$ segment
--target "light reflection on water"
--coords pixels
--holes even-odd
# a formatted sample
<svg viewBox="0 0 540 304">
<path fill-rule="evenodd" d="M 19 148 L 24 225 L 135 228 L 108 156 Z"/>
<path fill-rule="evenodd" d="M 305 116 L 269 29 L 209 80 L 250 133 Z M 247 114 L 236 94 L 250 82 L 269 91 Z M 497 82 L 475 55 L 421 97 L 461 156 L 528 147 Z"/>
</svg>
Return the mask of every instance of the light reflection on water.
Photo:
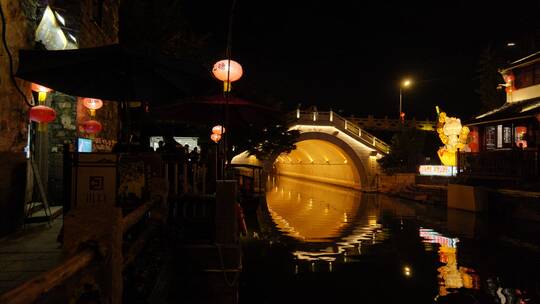
<svg viewBox="0 0 540 304">
<path fill-rule="evenodd" d="M 304 245 L 293 253 L 298 260 L 332 262 L 347 252 L 361 252 L 361 242 L 366 241 L 372 243 L 376 242 L 376 234 L 381 231 L 381 225 L 377 223 L 378 214 L 375 208 L 363 208 L 362 196 L 360 192 L 327 185 L 313 183 L 285 177 L 278 177 L 279 185 L 276 184 L 276 178 L 273 179 L 273 190 L 267 193 L 268 209 L 278 229 L 287 235 L 302 241 Z M 358 214 L 359 210 L 363 210 L 362 214 Z M 287 193 L 292 195 L 283 195 Z"/>
<path fill-rule="evenodd" d="M 469 290 L 473 293 L 479 293 L 482 288 L 491 290 L 491 296 L 502 302 L 504 296 L 497 292 L 503 290 L 516 298 L 521 290 L 496 286 L 490 286 L 489 279 L 484 281 L 487 286 L 482 286 L 481 278 L 474 264 L 459 262 L 458 255 L 462 242 L 461 238 L 473 239 L 479 225 L 478 220 L 471 214 L 442 210 L 429 210 L 424 206 L 419 207 L 411 202 L 406 203 L 384 196 L 366 195 L 356 191 L 284 177 L 273 177 L 269 184 L 267 195 L 267 207 L 277 228 L 281 233 L 297 240 L 292 253 L 295 257 L 294 273 L 300 275 L 305 272 L 335 272 L 338 266 L 361 261 L 365 251 L 370 251 L 373 246 L 391 247 L 400 256 L 405 249 L 396 249 L 394 243 L 405 236 L 409 247 L 421 245 L 427 261 L 432 261 L 430 266 L 414 264 L 410 262 L 415 257 L 401 257 L 400 266 L 397 270 L 405 280 L 430 280 L 439 289 L 433 291 L 433 298 L 443 297 L 461 290 Z M 436 269 L 436 276 L 425 275 L 416 271 L 423 267 Z M 416 239 L 402 233 L 411 227 L 415 230 Z"/>
</svg>

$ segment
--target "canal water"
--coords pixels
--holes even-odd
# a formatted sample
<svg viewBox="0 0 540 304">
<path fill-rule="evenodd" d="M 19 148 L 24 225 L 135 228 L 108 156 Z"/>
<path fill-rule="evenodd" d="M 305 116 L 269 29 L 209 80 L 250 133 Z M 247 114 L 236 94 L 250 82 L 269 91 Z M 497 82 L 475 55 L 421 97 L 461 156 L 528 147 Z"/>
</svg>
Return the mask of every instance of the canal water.
<svg viewBox="0 0 540 304">
<path fill-rule="evenodd" d="M 271 177 L 268 183 L 266 199 L 268 209 L 259 215 L 262 231 L 250 231 L 250 236 L 243 241 L 244 257 L 244 270 L 240 278 L 240 303 L 507 303 L 540 303 L 540 223 L 517 221 L 501 217 L 479 216 L 465 211 L 451 210 L 375 194 L 368 194 L 337 187 L 284 177 Z"/>
</svg>

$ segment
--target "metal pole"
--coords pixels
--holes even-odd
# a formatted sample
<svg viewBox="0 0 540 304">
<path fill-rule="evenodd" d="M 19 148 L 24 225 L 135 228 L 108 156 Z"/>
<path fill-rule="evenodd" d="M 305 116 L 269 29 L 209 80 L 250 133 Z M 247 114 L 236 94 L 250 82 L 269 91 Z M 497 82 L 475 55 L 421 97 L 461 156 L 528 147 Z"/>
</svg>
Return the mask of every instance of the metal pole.
<svg viewBox="0 0 540 304">
<path fill-rule="evenodd" d="M 400 85 L 399 92 L 399 113 L 398 118 L 401 119 L 402 107 L 402 89 Z"/>
<path fill-rule="evenodd" d="M 218 145 L 216 142 L 215 153 L 215 180 L 218 180 Z"/>
</svg>

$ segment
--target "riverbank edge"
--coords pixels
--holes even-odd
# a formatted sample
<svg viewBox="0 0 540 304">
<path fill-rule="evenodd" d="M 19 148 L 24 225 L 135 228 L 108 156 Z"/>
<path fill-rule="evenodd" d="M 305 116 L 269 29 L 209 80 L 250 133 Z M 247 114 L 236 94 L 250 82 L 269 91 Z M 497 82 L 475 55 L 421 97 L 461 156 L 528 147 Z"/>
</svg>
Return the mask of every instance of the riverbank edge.
<svg viewBox="0 0 540 304">
<path fill-rule="evenodd" d="M 477 187 L 485 196 L 485 202 L 483 207 L 475 212 L 500 217 L 508 217 L 514 219 L 540 222 L 540 192 L 525 191 L 512 189 L 483 187 Z M 424 204 L 436 205 L 444 208 L 448 208 L 448 185 L 434 184 L 422 184 L 414 182 L 410 184 L 402 185 L 387 191 L 377 191 L 379 193 L 402 199 L 409 200 Z"/>
</svg>

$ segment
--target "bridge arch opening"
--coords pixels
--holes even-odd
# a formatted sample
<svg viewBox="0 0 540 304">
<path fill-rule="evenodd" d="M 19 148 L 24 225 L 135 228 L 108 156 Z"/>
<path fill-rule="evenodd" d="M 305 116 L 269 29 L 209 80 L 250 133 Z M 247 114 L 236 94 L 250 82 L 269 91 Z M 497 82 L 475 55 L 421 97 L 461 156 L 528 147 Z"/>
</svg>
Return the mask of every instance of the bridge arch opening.
<svg viewBox="0 0 540 304">
<path fill-rule="evenodd" d="M 303 133 L 296 144 L 296 149 L 288 153 L 283 153 L 276 158 L 274 165 L 277 174 L 297 178 L 341 186 L 356 189 L 361 189 L 362 184 L 366 182 L 366 174 L 365 169 L 361 161 L 348 145 L 333 136 L 322 133 Z"/>
</svg>

